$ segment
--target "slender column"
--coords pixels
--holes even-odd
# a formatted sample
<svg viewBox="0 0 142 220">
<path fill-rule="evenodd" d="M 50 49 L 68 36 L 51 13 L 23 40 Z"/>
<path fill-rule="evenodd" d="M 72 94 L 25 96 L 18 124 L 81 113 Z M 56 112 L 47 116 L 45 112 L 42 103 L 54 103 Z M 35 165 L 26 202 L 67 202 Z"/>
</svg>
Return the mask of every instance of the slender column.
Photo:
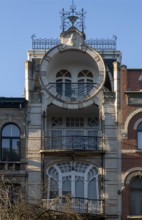
<svg viewBox="0 0 142 220">
<path fill-rule="evenodd" d="M 113 66 L 114 78 L 114 85 L 115 99 L 115 114 L 116 122 L 118 122 L 118 109 L 120 106 L 120 80 L 119 67 L 118 62 L 113 62 Z"/>
<path fill-rule="evenodd" d="M 25 64 L 25 96 L 26 100 L 30 101 L 29 100 L 29 94 L 31 82 L 29 81 L 31 81 L 31 77 L 32 71 L 31 72 L 32 63 L 30 61 L 26 61 Z"/>
</svg>

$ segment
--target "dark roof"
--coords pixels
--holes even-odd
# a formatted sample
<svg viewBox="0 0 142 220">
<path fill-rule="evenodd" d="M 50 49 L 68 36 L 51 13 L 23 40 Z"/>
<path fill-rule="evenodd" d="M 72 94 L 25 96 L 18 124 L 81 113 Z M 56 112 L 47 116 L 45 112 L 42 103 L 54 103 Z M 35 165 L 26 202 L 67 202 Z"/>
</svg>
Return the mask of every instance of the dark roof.
<svg viewBox="0 0 142 220">
<path fill-rule="evenodd" d="M 25 108 L 27 102 L 25 98 L 17 97 L 12 98 L 14 97 L 0 97 L 0 108 Z"/>
</svg>

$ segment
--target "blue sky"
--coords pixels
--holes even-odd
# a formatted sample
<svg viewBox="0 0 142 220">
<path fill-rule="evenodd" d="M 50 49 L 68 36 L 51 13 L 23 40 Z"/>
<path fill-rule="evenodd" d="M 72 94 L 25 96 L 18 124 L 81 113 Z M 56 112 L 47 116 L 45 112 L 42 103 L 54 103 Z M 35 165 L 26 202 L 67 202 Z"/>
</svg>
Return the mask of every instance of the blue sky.
<svg viewBox="0 0 142 220">
<path fill-rule="evenodd" d="M 25 72 L 24 67 L 25 60 L 27 59 L 27 50 L 32 48 L 31 34 L 36 34 L 36 38 L 59 38 L 61 30 L 60 27 L 61 23 L 60 14 L 61 9 L 64 8 L 68 10 L 71 4 L 72 0 L 0 0 L 0 26 L 1 30 L 0 39 L 0 49 L 1 47 L 0 56 L 0 74 L 1 78 L 0 83 L 0 97 L 22 97 L 24 94 L 24 77 Z M 122 64 L 126 64 L 128 68 L 142 68 L 142 57 L 141 53 L 142 49 L 142 0 L 74 0 L 77 10 L 84 8 L 87 13 L 85 21 L 86 28 L 85 31 L 87 39 L 94 38 L 112 38 L 113 34 L 117 36 L 117 49 L 122 52 Z"/>
</svg>

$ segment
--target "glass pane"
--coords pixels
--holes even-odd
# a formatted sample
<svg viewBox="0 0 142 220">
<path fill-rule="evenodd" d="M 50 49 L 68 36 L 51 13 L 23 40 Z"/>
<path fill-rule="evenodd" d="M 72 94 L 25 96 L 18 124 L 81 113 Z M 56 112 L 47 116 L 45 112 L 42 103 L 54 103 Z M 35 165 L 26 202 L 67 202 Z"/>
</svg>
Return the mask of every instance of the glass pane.
<svg viewBox="0 0 142 220">
<path fill-rule="evenodd" d="M 50 184 L 50 196 L 49 194 L 50 198 L 50 199 L 55 198 L 58 196 L 58 183 L 52 178 L 51 177 Z"/>
<path fill-rule="evenodd" d="M 80 130 L 67 130 L 66 132 L 67 136 L 66 139 L 67 137 L 66 144 L 67 142 L 67 147 L 70 148 L 75 148 L 73 149 L 78 148 L 82 148 L 84 145 L 84 139 L 83 134 L 84 136 L 84 131 Z"/>
<path fill-rule="evenodd" d="M 78 95 L 79 97 L 84 95 L 85 93 L 85 91 L 84 86 L 85 88 L 84 83 L 84 79 L 80 80 L 78 82 Z"/>
<path fill-rule="evenodd" d="M 87 92 L 89 92 L 93 87 L 93 80 L 87 79 Z"/>
<path fill-rule="evenodd" d="M 77 177 L 74 179 L 76 179 L 75 184 L 75 197 L 84 198 L 84 177 L 75 176 Z"/>
<path fill-rule="evenodd" d="M 20 160 L 20 139 L 13 139 L 12 141 L 12 145 L 11 148 L 12 146 L 11 153 L 11 160 L 17 161 Z"/>
<path fill-rule="evenodd" d="M 63 88 L 62 79 L 60 79 L 56 81 L 56 92 L 60 94 L 61 96 L 63 92 Z"/>
<path fill-rule="evenodd" d="M 87 142 L 88 148 L 92 149 L 96 149 L 98 147 L 97 138 L 97 132 L 93 131 L 89 130 L 91 131 L 88 131 L 88 141 Z"/>
<path fill-rule="evenodd" d="M 142 131 L 142 124 L 141 122 L 138 126 L 137 130 L 140 131 Z"/>
<path fill-rule="evenodd" d="M 67 177 L 69 176 L 65 177 L 63 177 L 62 182 L 63 180 L 62 191 L 62 195 L 71 195 L 71 183 L 70 179 L 71 181 L 71 176 Z"/>
<path fill-rule="evenodd" d="M 9 124 L 5 126 L 2 131 L 2 136 L 4 137 L 8 136 L 6 137 L 19 137 L 20 135 L 20 131 L 18 127 L 16 125 L 12 124 Z"/>
<path fill-rule="evenodd" d="M 97 195 L 96 186 L 96 178 L 94 178 L 89 182 L 88 187 L 88 199 L 97 199 Z"/>
<path fill-rule="evenodd" d="M 7 161 L 11 160 L 10 159 L 10 139 L 2 139 L 2 160 Z"/>
<path fill-rule="evenodd" d="M 133 215 L 142 215 L 142 190 L 133 190 L 132 192 L 131 190 L 130 205 L 130 214 Z"/>
<path fill-rule="evenodd" d="M 71 97 L 71 91 L 72 93 L 71 88 L 71 80 L 66 79 L 65 82 L 65 96 L 70 97 Z"/>
<path fill-rule="evenodd" d="M 56 130 L 52 131 L 52 149 L 62 149 L 62 131 L 60 130 Z"/>
<path fill-rule="evenodd" d="M 140 131 L 138 131 L 138 149 L 142 149 L 142 132 Z"/>
</svg>

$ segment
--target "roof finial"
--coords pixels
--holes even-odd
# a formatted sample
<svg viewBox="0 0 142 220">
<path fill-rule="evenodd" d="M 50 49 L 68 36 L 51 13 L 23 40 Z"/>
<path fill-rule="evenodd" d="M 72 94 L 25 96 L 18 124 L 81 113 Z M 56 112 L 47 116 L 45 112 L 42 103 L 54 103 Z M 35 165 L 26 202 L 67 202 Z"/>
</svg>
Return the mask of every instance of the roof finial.
<svg viewBox="0 0 142 220">
<path fill-rule="evenodd" d="M 72 12 L 73 14 L 76 9 L 76 7 L 74 3 L 74 0 L 72 0 L 72 6 L 71 4 L 70 8 Z"/>
</svg>

